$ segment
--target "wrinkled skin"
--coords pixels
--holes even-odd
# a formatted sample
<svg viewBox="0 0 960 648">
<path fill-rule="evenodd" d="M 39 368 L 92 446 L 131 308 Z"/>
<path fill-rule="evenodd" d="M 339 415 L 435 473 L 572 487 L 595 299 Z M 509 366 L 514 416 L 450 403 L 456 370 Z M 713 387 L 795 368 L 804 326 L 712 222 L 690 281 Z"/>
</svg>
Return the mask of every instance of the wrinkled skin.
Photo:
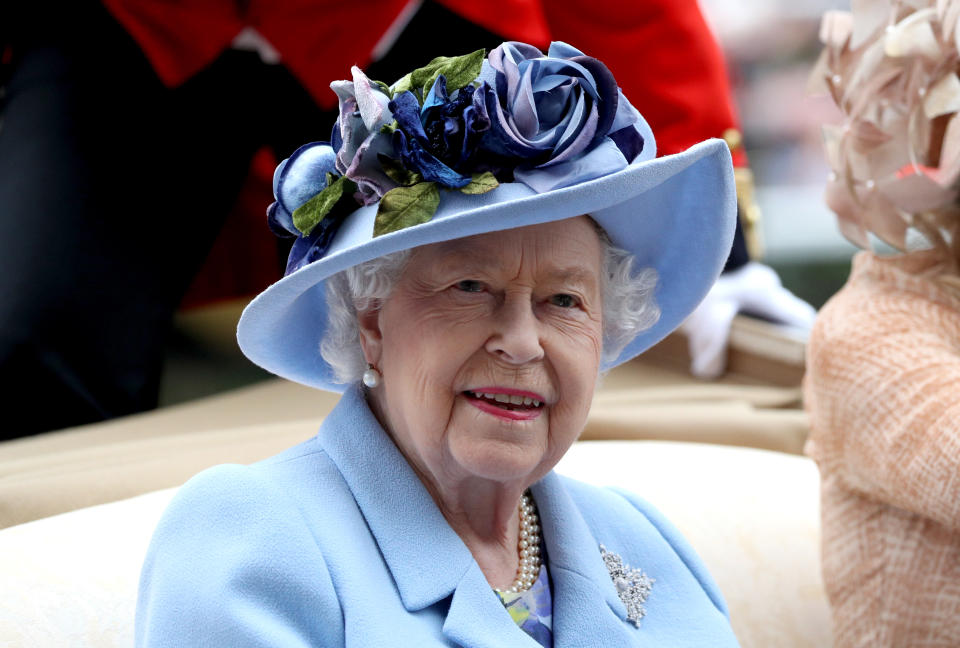
<svg viewBox="0 0 960 648">
<path fill-rule="evenodd" d="M 601 243 L 592 222 L 584 216 L 577 218 L 428 245 L 415 250 L 389 298 L 377 309 L 361 314 L 361 337 L 366 359 L 382 371 L 383 382 L 367 395 L 376 414 L 450 520 L 474 527 L 502 524 L 508 536 L 515 522 L 516 502 L 523 491 L 553 467 L 579 435 L 585 423 L 599 371 L 602 347 Z M 512 421 L 479 409 L 465 392 L 486 387 L 516 389 L 541 395 L 544 403 L 538 416 L 530 420 Z"/>
</svg>

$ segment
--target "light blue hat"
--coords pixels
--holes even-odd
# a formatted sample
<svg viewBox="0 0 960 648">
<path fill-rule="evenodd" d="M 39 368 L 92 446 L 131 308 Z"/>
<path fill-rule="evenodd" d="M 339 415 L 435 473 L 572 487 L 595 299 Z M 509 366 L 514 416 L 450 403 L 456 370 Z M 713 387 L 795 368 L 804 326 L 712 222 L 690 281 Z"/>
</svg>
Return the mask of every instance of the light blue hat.
<svg viewBox="0 0 960 648">
<path fill-rule="evenodd" d="M 605 66 L 564 43 L 554 43 L 546 56 L 528 44 L 504 43 L 484 59 L 482 51 L 461 58 L 437 59 L 388 87 L 353 69 L 353 81 L 331 84 L 340 97 L 341 113 L 330 142 L 304 146 L 278 167 L 274 180 L 275 202 L 267 213 L 274 231 L 296 235 L 285 277 L 256 297 L 244 311 L 238 326 L 239 347 L 254 363 L 289 380 L 331 391 L 344 391 L 318 350 L 328 326 L 325 279 L 349 267 L 399 250 L 487 232 L 510 229 L 589 214 L 608 234 L 613 244 L 635 255 L 637 268 L 654 268 L 658 276 L 655 298 L 661 312 L 658 322 L 636 336 L 604 370 L 631 359 L 664 338 L 694 310 L 720 274 L 731 247 L 736 217 L 736 201 L 731 156 L 722 140 L 707 140 L 680 154 L 656 158 L 655 140 L 647 123 L 619 91 Z"/>
</svg>

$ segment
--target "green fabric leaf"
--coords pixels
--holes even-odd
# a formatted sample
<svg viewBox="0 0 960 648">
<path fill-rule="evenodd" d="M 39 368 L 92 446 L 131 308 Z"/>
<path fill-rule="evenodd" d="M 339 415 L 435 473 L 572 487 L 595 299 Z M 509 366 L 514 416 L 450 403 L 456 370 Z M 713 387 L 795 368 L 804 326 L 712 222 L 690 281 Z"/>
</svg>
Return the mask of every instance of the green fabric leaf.
<svg viewBox="0 0 960 648">
<path fill-rule="evenodd" d="M 397 130 L 398 126 L 397 120 L 393 120 L 392 122 L 382 125 L 380 129 L 380 134 L 390 135 Z"/>
<path fill-rule="evenodd" d="M 332 174 L 328 173 L 327 177 L 328 185 L 321 191 L 295 210 L 292 215 L 294 226 L 304 235 L 308 235 L 312 230 L 331 210 L 344 194 L 345 183 L 349 181 L 343 176 L 333 179 Z"/>
<path fill-rule="evenodd" d="M 481 49 L 471 53 L 457 57 L 437 57 L 425 66 L 417 69 L 405 76 L 393 86 L 393 91 L 395 95 L 407 90 L 418 90 L 422 92 L 420 99 L 427 95 L 437 77 L 442 73 L 446 79 L 448 92 L 452 92 L 469 84 L 479 76 L 485 56 L 485 50 Z"/>
<path fill-rule="evenodd" d="M 411 80 L 411 75 L 412 74 L 408 73 L 394 84 L 391 89 L 394 96 L 401 94 L 401 93 L 412 89 Z"/>
<path fill-rule="evenodd" d="M 418 173 L 405 168 L 400 161 L 383 154 L 378 154 L 378 159 L 385 174 L 396 183 L 402 186 L 410 186 L 418 183 L 423 180 L 422 176 Z"/>
<path fill-rule="evenodd" d="M 381 81 L 371 80 L 371 83 L 376 86 L 390 98 L 392 99 L 394 95 L 392 90 L 389 85 Z"/>
<path fill-rule="evenodd" d="M 487 171 L 479 174 L 473 174 L 471 182 L 460 189 L 461 193 L 474 195 L 485 193 L 499 186 L 499 182 L 492 172 Z"/>
<path fill-rule="evenodd" d="M 381 199 L 375 221 L 374 236 L 378 236 L 429 221 L 438 209 L 440 199 L 439 190 L 434 182 L 422 182 L 409 187 L 398 187 L 387 192 Z"/>
</svg>

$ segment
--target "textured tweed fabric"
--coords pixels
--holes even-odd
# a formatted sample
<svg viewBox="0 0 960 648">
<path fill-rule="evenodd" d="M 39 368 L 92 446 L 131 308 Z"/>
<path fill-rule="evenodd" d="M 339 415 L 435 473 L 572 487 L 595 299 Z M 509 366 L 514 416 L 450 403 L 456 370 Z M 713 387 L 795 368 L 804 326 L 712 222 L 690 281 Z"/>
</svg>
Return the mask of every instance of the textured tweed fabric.
<svg viewBox="0 0 960 648">
<path fill-rule="evenodd" d="M 890 259 L 860 252 L 847 285 L 822 309 L 809 342 L 805 396 L 813 430 L 806 451 L 818 462 L 822 480 L 822 541 L 824 581 L 834 616 L 835 646 L 960 647 L 960 294 L 936 279 L 939 269 L 936 258 L 924 251 Z"/>
</svg>

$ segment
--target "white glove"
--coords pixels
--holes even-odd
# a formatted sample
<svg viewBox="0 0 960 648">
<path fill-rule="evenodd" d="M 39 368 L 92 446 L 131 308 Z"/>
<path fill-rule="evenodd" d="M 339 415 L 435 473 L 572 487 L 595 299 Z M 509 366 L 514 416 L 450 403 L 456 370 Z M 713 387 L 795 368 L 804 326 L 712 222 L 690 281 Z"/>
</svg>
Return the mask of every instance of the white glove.
<svg viewBox="0 0 960 648">
<path fill-rule="evenodd" d="M 773 321 L 809 331 L 816 315 L 816 310 L 784 288 L 776 272 L 768 266 L 755 262 L 750 262 L 736 270 L 722 274 L 703 301 L 679 328 L 687 335 L 691 360 L 691 372 L 699 378 L 715 378 L 720 376 L 726 368 L 726 351 L 732 320 L 738 312 L 744 311 Z"/>
</svg>

